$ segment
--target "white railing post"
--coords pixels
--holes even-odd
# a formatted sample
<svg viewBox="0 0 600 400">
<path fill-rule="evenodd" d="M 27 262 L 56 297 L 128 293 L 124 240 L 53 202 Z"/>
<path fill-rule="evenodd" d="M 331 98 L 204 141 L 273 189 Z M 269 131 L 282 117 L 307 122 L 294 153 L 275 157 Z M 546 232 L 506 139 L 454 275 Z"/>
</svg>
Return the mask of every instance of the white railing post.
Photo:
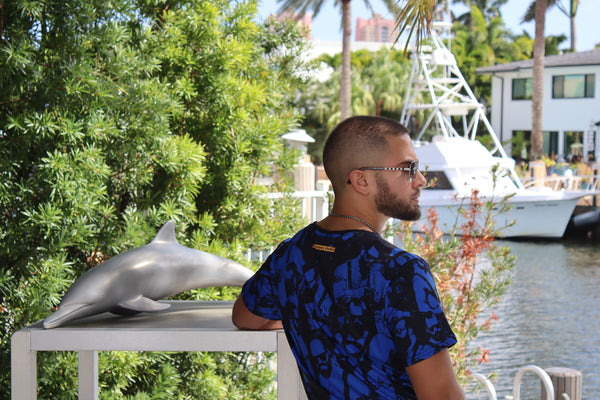
<svg viewBox="0 0 600 400">
<path fill-rule="evenodd" d="M 470 375 L 473 379 L 483 383 L 484 387 L 485 388 L 487 393 L 490 400 L 497 400 L 497 394 L 495 389 L 492 383 L 483 375 L 479 373 L 471 373 L 471 375 Z"/>
<path fill-rule="evenodd" d="M 12 400 L 35 400 L 37 397 L 37 357 L 36 351 L 32 351 L 31 346 L 31 333 L 28 331 L 18 331 L 12 335 L 11 344 L 11 396 Z"/>
<path fill-rule="evenodd" d="M 519 370 L 514 380 L 513 389 L 513 396 L 514 400 L 520 400 L 520 387 L 522 378 L 525 373 L 529 372 L 533 372 L 537 374 L 541 379 L 543 384 L 546 391 L 546 400 L 555 400 L 554 388 L 551 380 L 548 374 L 541 368 L 537 366 L 533 365 L 527 365 Z"/>
<path fill-rule="evenodd" d="M 78 371 L 79 395 L 79 400 L 98 400 L 99 387 L 98 384 L 98 351 L 78 351 L 78 364 L 79 362 Z"/>
</svg>

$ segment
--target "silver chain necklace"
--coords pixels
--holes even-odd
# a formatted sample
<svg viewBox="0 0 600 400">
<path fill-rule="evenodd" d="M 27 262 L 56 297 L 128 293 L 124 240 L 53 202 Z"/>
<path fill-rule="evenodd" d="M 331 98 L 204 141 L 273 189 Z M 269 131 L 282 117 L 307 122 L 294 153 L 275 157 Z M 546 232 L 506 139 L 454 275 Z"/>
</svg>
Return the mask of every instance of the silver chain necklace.
<svg viewBox="0 0 600 400">
<path fill-rule="evenodd" d="M 363 224 L 369 228 L 374 232 L 379 235 L 379 233 L 376 228 L 369 223 L 362 219 L 358 217 L 350 215 L 346 215 L 330 213 L 329 215 L 333 217 L 337 217 L 351 219 L 355 220 Z"/>
</svg>

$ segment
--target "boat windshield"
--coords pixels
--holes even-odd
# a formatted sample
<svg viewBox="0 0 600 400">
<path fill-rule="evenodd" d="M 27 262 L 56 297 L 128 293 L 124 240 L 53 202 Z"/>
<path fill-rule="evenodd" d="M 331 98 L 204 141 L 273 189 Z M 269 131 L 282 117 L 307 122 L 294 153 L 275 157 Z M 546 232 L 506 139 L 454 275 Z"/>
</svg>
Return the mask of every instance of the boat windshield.
<svg viewBox="0 0 600 400">
<path fill-rule="evenodd" d="M 423 172 L 428 182 L 427 186 L 426 186 L 425 190 L 452 190 L 454 189 L 449 179 L 444 171 L 429 171 Z"/>
</svg>

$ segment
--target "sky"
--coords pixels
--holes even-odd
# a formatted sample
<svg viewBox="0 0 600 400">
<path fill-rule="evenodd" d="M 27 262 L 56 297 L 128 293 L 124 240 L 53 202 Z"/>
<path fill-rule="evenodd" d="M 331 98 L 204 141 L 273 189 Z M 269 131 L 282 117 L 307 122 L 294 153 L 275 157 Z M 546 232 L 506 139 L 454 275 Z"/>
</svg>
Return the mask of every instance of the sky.
<svg viewBox="0 0 600 400">
<path fill-rule="evenodd" d="M 581 0 L 576 17 L 577 25 L 577 42 L 578 51 L 592 50 L 600 41 L 600 0 Z M 313 38 L 326 41 L 341 41 L 342 37 L 340 28 L 341 20 L 340 10 L 333 7 L 334 0 L 326 0 L 325 4 L 317 16 L 313 18 Z M 534 22 L 522 24 L 520 22 L 531 0 L 509 0 L 500 10 L 506 26 L 509 30 L 516 34 L 526 31 L 533 37 L 535 26 Z M 570 48 L 570 26 L 569 19 L 555 6 L 547 13 L 545 29 L 546 36 L 564 34 L 567 38 L 560 48 Z M 370 18 L 370 12 L 364 5 L 364 0 L 351 0 L 352 10 L 353 34 L 354 39 L 356 17 Z M 276 0 L 259 0 L 259 18 L 265 18 L 278 11 L 280 2 Z M 381 0 L 370 0 L 374 10 L 386 18 L 392 18 Z M 460 11 L 465 9 L 453 4 L 452 9 Z M 562 0 L 563 4 L 568 6 L 569 0 Z"/>
</svg>

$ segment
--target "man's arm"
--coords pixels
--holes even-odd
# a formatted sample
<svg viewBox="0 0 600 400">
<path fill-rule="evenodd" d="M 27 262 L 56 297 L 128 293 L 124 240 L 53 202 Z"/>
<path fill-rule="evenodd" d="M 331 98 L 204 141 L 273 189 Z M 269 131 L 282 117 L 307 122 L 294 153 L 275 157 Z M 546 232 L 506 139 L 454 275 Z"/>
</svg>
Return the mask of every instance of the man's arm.
<svg viewBox="0 0 600 400">
<path fill-rule="evenodd" d="M 246 307 L 241 294 L 240 294 L 234 304 L 232 312 L 232 322 L 237 328 L 247 330 L 263 330 L 284 329 L 280 320 L 272 320 L 261 317 L 254 314 Z"/>
<path fill-rule="evenodd" d="M 444 349 L 433 356 L 406 368 L 414 390 L 419 400 L 464 400 L 465 396 L 456 378 L 449 354 L 447 349 Z"/>
</svg>

